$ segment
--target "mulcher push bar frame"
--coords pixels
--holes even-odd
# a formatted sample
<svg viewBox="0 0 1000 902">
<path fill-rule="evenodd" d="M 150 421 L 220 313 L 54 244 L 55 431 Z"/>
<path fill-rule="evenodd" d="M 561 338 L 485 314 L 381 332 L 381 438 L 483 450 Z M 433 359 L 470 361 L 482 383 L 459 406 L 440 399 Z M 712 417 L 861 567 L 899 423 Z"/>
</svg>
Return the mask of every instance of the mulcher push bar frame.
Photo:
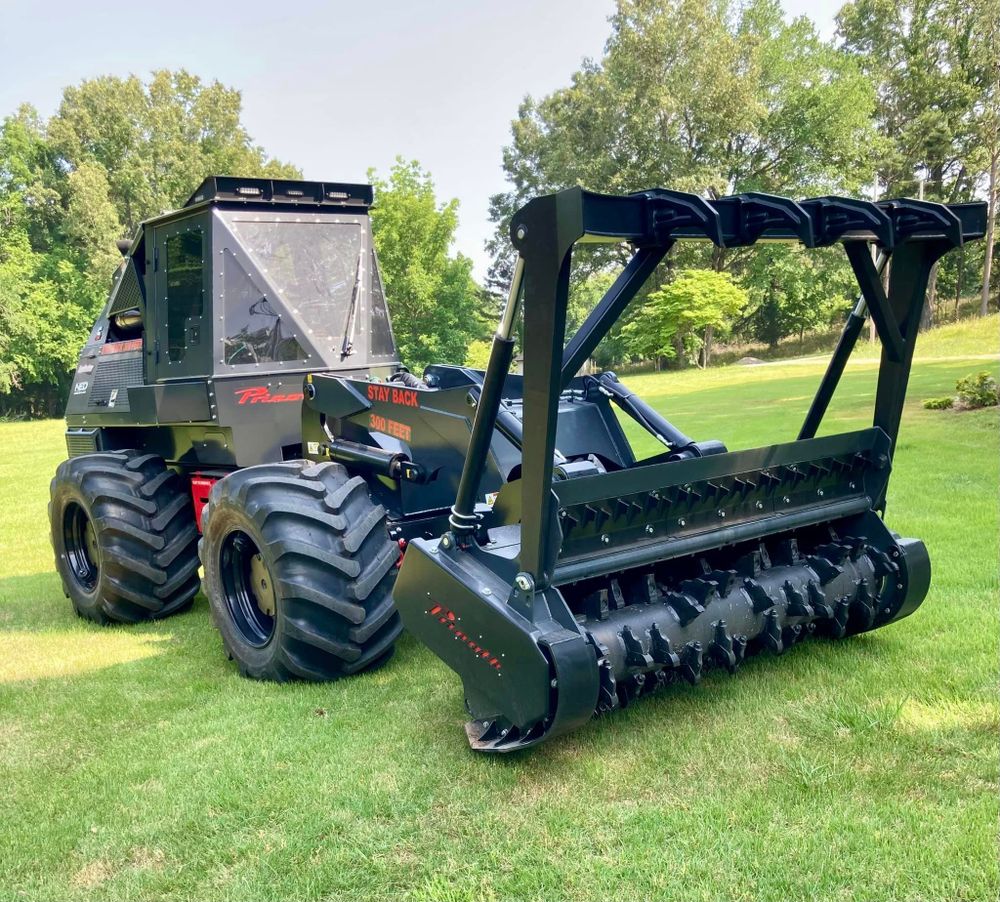
<svg viewBox="0 0 1000 902">
<path fill-rule="evenodd" d="M 895 446 L 925 292 L 932 267 L 948 250 L 985 234 L 985 206 L 978 203 L 947 205 L 909 199 L 872 202 L 829 196 L 800 201 L 753 192 L 709 201 L 696 195 L 659 189 L 626 196 L 608 196 L 573 188 L 530 201 L 511 221 L 511 240 L 520 257 L 503 322 L 510 327 L 516 316 L 519 295 L 524 297 L 524 402 L 521 495 L 534 503 L 523 505 L 519 571 L 530 575 L 537 591 L 550 585 L 559 549 L 551 529 L 553 460 L 559 396 L 675 242 L 679 239 L 708 239 L 721 248 L 745 247 L 761 240 L 800 242 L 808 248 L 843 243 L 864 299 L 849 318 L 798 437 L 803 439 L 815 437 L 868 312 L 872 315 L 883 346 L 873 423 L 885 432 Z M 572 246 L 578 242 L 628 242 L 636 248 L 631 261 L 564 348 Z M 500 328 L 484 381 L 480 403 L 452 520 L 453 527 L 473 523 L 479 473 L 483 471 L 513 345 L 511 333 Z M 870 245 L 877 245 L 884 259 L 892 259 L 888 292 L 884 292 Z"/>
</svg>

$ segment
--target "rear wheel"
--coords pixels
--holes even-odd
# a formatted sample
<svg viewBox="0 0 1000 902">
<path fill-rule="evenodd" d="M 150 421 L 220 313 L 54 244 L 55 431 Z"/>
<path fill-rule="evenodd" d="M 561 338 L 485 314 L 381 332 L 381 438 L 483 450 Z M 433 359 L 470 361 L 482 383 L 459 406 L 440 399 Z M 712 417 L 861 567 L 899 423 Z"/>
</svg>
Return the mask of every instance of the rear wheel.
<svg viewBox="0 0 1000 902">
<path fill-rule="evenodd" d="M 213 617 L 228 653 L 247 677 L 282 681 L 295 678 L 317 681 L 329 680 L 368 669 L 388 659 L 402 627 L 391 597 L 399 550 L 387 535 L 384 509 L 371 502 L 365 481 L 336 464 L 293 461 L 241 469 L 215 484 L 205 512 L 200 550 Z"/>
<path fill-rule="evenodd" d="M 64 590 L 79 615 L 99 623 L 132 622 L 164 617 L 189 607 L 199 588 L 196 529 L 191 499 L 180 478 L 159 457 L 135 451 L 90 454 L 72 458 L 60 464 L 50 487 L 49 516 L 56 568 L 62 580 Z"/>
</svg>

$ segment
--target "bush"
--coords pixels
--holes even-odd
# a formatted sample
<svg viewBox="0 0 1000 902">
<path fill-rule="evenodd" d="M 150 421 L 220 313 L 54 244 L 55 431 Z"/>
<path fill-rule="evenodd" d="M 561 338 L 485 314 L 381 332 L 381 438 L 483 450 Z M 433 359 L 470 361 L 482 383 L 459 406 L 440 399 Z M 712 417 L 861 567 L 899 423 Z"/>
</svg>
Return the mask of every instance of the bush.
<svg viewBox="0 0 1000 902">
<path fill-rule="evenodd" d="M 1000 401 L 1000 394 L 997 382 L 987 370 L 959 379 L 956 386 L 958 396 L 956 405 L 964 409 L 974 409 L 998 405 Z"/>
<path fill-rule="evenodd" d="M 922 403 L 924 408 L 931 410 L 940 410 L 953 408 L 954 399 L 951 397 L 926 398 Z"/>
<path fill-rule="evenodd" d="M 477 369 L 485 370 L 490 356 L 492 343 L 489 341 L 476 339 L 470 342 L 466 353 L 465 366 Z"/>
</svg>

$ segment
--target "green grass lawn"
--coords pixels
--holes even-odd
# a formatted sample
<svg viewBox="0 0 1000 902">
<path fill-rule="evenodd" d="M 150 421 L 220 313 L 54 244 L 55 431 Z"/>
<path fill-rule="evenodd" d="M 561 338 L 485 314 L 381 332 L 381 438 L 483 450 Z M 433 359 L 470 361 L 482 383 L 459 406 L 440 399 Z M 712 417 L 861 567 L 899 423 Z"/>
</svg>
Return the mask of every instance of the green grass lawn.
<svg viewBox="0 0 1000 902">
<path fill-rule="evenodd" d="M 242 680 L 224 657 L 202 596 L 191 613 L 148 626 L 100 628 L 76 619 L 52 572 L 45 511 L 49 478 L 64 453 L 60 422 L 0 425 L 0 899 L 415 899 L 996 900 L 999 886 L 996 857 L 998 730 L 997 681 L 998 412 L 925 412 L 919 399 L 950 393 L 956 378 L 997 363 L 955 359 L 951 350 L 916 364 L 886 516 L 894 530 L 926 540 L 935 567 L 930 597 L 913 617 L 874 633 L 841 642 L 806 642 L 785 656 L 753 658 L 735 677 L 713 672 L 698 688 L 677 687 L 520 756 L 499 759 L 473 755 L 466 746 L 460 681 L 408 636 L 385 669 L 333 685 L 268 685 Z M 636 377 L 629 381 L 688 432 L 741 448 L 794 437 L 821 367 L 801 363 Z M 837 431 L 868 425 L 874 365 L 850 366 L 829 426 Z"/>
</svg>

